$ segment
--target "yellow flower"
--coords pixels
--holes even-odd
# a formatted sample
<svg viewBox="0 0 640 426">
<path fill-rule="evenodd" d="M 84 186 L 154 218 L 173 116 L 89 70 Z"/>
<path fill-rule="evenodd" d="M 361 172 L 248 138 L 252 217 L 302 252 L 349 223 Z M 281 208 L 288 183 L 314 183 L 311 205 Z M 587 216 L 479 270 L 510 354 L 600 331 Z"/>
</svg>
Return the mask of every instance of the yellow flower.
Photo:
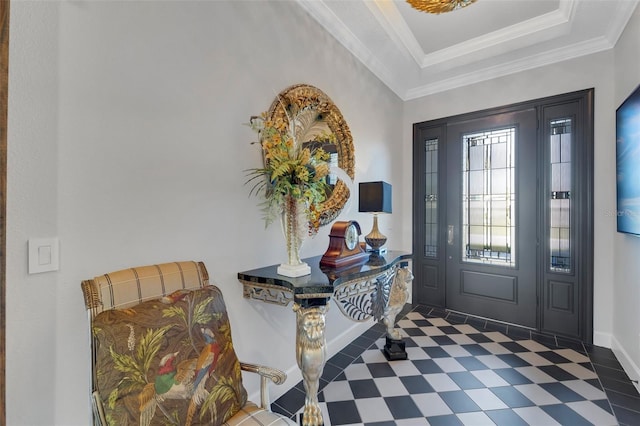
<svg viewBox="0 0 640 426">
<path fill-rule="evenodd" d="M 304 166 L 297 166 L 295 172 L 295 173 L 297 177 L 300 182 L 305 182 L 309 181 L 310 176 L 309 174 L 309 170 Z"/>
<path fill-rule="evenodd" d="M 330 157 L 330 156 L 324 149 L 320 148 L 318 148 L 314 153 L 314 159 L 317 161 L 327 161 Z"/>
<path fill-rule="evenodd" d="M 294 148 L 293 143 L 294 145 L 294 141 L 293 138 L 292 138 L 287 135 L 285 142 L 287 148 L 290 149 Z"/>
<path fill-rule="evenodd" d="M 272 128 L 273 127 L 279 131 L 285 131 L 287 130 L 287 126 L 283 119 L 280 117 L 279 116 L 276 120 L 276 122 L 272 124 Z"/>
</svg>

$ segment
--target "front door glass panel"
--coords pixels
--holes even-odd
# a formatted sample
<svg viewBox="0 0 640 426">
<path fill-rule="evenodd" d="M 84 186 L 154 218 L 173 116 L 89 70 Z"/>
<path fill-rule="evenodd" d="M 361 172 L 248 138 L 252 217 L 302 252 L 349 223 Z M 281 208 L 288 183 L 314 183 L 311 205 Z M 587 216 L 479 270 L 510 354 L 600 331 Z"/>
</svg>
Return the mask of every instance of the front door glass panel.
<svg viewBox="0 0 640 426">
<path fill-rule="evenodd" d="M 463 146 L 462 239 L 462 258 L 464 262 L 479 263 L 487 263 L 511 267 L 515 266 L 515 240 L 516 236 L 515 209 L 515 126 L 507 128 L 463 135 Z"/>
</svg>

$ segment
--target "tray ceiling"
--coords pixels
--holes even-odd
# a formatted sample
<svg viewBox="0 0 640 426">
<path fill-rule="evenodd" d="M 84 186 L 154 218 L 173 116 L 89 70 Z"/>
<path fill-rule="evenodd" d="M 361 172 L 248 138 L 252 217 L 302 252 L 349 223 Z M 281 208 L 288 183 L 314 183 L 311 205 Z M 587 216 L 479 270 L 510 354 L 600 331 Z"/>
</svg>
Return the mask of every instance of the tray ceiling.
<svg viewBox="0 0 640 426">
<path fill-rule="evenodd" d="M 448 13 L 434 15 L 415 10 L 403 0 L 296 0 L 305 10 L 403 100 L 407 100 L 561 61 L 609 49 L 614 46 L 640 0 L 480 0 L 464 8 Z"/>
</svg>

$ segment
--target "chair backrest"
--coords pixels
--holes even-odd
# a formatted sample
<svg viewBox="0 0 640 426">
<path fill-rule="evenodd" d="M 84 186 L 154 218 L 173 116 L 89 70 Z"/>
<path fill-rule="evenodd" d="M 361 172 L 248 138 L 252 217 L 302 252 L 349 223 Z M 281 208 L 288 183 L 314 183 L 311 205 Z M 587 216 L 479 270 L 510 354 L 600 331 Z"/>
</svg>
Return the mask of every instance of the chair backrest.
<svg viewBox="0 0 640 426">
<path fill-rule="evenodd" d="M 201 288 L 209 285 L 209 278 L 208 273 L 203 262 L 189 261 L 176 262 L 130 268 L 109 273 L 88 280 L 82 281 L 81 285 L 88 314 L 90 328 L 93 329 L 93 320 L 101 312 L 112 309 L 123 309 L 137 305 L 145 301 L 169 295 L 178 290 L 187 290 Z M 96 391 L 97 372 L 95 368 L 97 351 L 95 339 L 91 331 L 91 382 L 92 402 L 95 424 L 102 425 L 106 424 L 102 405 Z"/>
<path fill-rule="evenodd" d="M 210 283 L 207 271 L 203 262 L 189 261 L 176 262 L 130 268 L 109 273 L 81 282 L 86 307 L 92 318 L 104 310 L 126 308 L 140 303 L 144 301 L 168 295 L 177 290 L 201 288 Z"/>
</svg>

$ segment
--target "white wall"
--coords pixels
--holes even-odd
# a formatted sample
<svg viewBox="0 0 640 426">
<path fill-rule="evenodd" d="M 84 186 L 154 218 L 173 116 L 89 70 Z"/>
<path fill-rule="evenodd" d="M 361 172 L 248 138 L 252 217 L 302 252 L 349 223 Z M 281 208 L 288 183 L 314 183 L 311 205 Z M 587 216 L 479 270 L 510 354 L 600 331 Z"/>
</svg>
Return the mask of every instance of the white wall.
<svg viewBox="0 0 640 426">
<path fill-rule="evenodd" d="M 640 238 L 617 233 L 614 240 L 615 248 L 613 290 L 613 301 L 615 308 L 613 319 L 613 336 L 612 347 L 630 377 L 636 380 L 640 379 L 640 308 L 640 264 L 638 260 L 640 256 Z M 637 7 L 633 16 L 615 47 L 615 107 L 619 106 L 623 101 L 640 83 L 640 8 Z"/>
<path fill-rule="evenodd" d="M 339 107 L 351 129 L 357 154 L 356 181 L 384 180 L 399 188 L 403 185 L 403 160 L 394 144 L 401 140 L 402 102 L 293 2 L 224 1 L 206 2 L 13 2 L 10 39 L 7 296 L 7 424 L 12 425 L 87 425 L 89 417 L 88 390 L 89 371 L 88 330 L 79 283 L 84 279 L 125 267 L 175 260 L 193 259 L 205 261 L 213 281 L 222 289 L 231 317 L 235 347 L 241 359 L 272 365 L 291 373 L 286 385 L 271 388 L 273 399 L 301 379 L 295 363 L 294 313 L 289 309 L 243 299 L 236 272 L 281 262 L 285 255 L 284 242 L 277 225 L 265 230 L 256 198 L 249 198 L 243 170 L 261 165 L 261 154 L 249 143 L 256 138 L 244 124 L 250 116 L 267 109 L 277 93 L 292 84 L 309 83 L 325 91 Z M 29 238 L 59 236 L 62 260 L 59 272 L 27 275 L 26 243 Z M 371 325 L 350 322 L 334 306 L 328 314 L 327 336 L 330 355 Z M 410 239 L 401 239 L 404 215 L 394 214 L 380 221 L 394 249 L 411 249 Z M 329 242 L 326 227 L 303 250 L 303 256 L 321 255 Z M 356 218 L 367 231 L 371 226 L 371 217 L 357 213 L 357 202 L 339 218 Z M 258 381 L 247 377 L 248 391 L 255 397 Z M 393 211 L 401 211 L 402 198 L 396 197 Z"/>
<path fill-rule="evenodd" d="M 60 293 L 60 274 L 54 273 L 27 276 L 27 239 L 37 237 L 50 237 L 58 235 L 58 89 L 57 85 L 58 51 L 57 39 L 58 25 L 58 7 L 54 4 L 40 4 L 36 7 L 25 7 L 20 3 L 12 2 L 10 14 L 9 85 L 8 114 L 6 299 L 6 398 L 7 424 L 44 424 L 52 421 L 55 408 L 56 358 L 58 333 L 56 326 L 58 307 L 57 297 Z M 72 357 L 80 372 L 68 371 L 72 382 L 84 373 L 85 358 L 76 353 Z M 63 304 L 71 311 L 81 300 L 75 295 Z M 73 334 L 80 334 L 81 330 L 74 326 Z M 73 398 L 79 403 L 82 396 L 78 395 Z"/>
</svg>

